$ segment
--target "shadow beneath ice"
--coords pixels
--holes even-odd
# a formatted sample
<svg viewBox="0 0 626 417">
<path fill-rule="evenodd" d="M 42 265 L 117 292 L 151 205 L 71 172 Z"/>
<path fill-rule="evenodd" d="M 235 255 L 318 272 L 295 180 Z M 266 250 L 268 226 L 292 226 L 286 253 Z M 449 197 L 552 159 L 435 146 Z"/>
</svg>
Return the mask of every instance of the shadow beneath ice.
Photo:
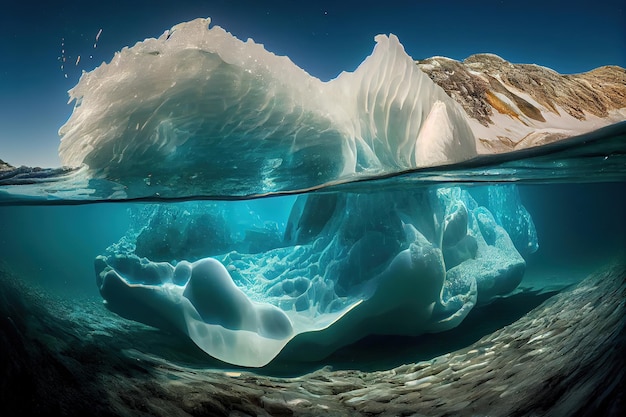
<svg viewBox="0 0 626 417">
<path fill-rule="evenodd" d="M 436 415 L 460 415 L 458 407 L 471 395 L 477 399 L 471 410 L 474 415 L 623 415 L 623 360 L 624 330 L 623 309 L 625 275 L 623 266 L 591 276 L 573 291 L 551 298 L 560 291 L 519 289 L 516 293 L 474 309 L 461 325 L 447 332 L 416 337 L 370 337 L 338 351 L 323 361 L 299 363 L 279 359 L 256 373 L 289 376 L 304 375 L 294 380 L 255 376 L 247 372 L 224 372 L 235 368 L 212 359 L 187 339 L 126 320 L 106 310 L 99 299 L 59 299 L 26 285 L 19 279 L 3 273 L 0 264 L 0 415 L 121 416 L 230 415 L 241 406 L 246 415 L 268 415 L 262 408 L 267 405 L 284 404 L 274 415 L 312 415 L 310 403 L 322 404 L 331 415 L 371 415 L 353 407 L 365 387 L 372 396 L 360 407 L 365 411 L 379 405 L 393 415 L 429 414 L 437 403 Z M 460 372 L 481 363 L 487 364 L 460 386 L 455 379 L 444 375 L 452 361 L 459 365 L 457 358 L 466 358 Z M 432 366 L 411 366 L 373 375 L 360 371 L 392 368 L 405 363 L 426 360 L 455 351 Z M 418 381 L 426 377 L 434 378 L 433 385 L 407 389 L 406 380 Z M 307 373 L 326 365 L 338 369 L 357 369 L 352 371 Z M 545 337 L 531 346 L 524 339 L 540 331 Z M 502 386 L 512 386 L 516 394 L 502 400 Z M 398 394 L 399 402 L 377 402 Z M 489 374 L 493 384 L 483 384 L 481 377 Z M 522 367 L 509 368 L 511 363 L 524 363 Z M 489 355 L 492 349 L 498 349 L 498 355 Z M 304 403 L 289 398 L 307 398 Z M 493 331 L 506 325 L 505 331 Z M 485 336 L 482 342 L 470 345 Z"/>
<path fill-rule="evenodd" d="M 526 289 L 505 297 L 498 298 L 488 304 L 475 307 L 459 326 L 448 331 L 411 337 L 406 336 L 372 335 L 336 351 L 321 362 L 300 362 L 285 360 L 281 354 L 272 363 L 254 372 L 273 376 L 290 377 L 308 373 L 318 369 L 322 366 L 329 366 L 334 370 L 358 370 L 367 372 L 391 369 L 404 364 L 430 360 L 441 355 L 467 347 L 487 335 L 516 321 L 551 297 L 564 289 L 548 291 Z"/>
<path fill-rule="evenodd" d="M 82 358 L 83 363 L 96 361 L 113 374 L 127 372 L 129 362 L 145 369 L 139 372 L 147 377 L 151 375 L 150 366 L 143 367 L 132 358 L 140 357 L 187 368 L 246 371 L 262 375 L 282 377 L 293 377 L 303 375 L 325 367 L 340 370 L 374 371 L 391 369 L 406 363 L 429 360 L 468 346 L 485 336 L 516 321 L 560 291 L 521 290 L 511 295 L 496 299 L 489 304 L 475 307 L 460 325 L 448 331 L 414 337 L 381 335 L 367 337 L 353 344 L 343 347 L 321 361 L 298 361 L 288 359 L 288 355 L 280 355 L 264 368 L 245 368 L 224 363 L 209 356 L 186 337 L 155 329 L 120 317 L 106 309 L 100 300 L 93 298 L 81 300 L 62 300 L 40 293 L 34 298 L 31 289 L 21 285 L 8 291 L 11 286 L 2 285 L 2 292 L 6 299 L 5 308 L 21 307 L 5 315 L 27 321 L 38 321 L 37 327 L 46 331 L 45 344 L 54 339 L 65 353 L 73 352 L 72 356 Z M 11 343 L 14 354 L 15 346 L 23 343 Z M 26 322 L 23 327 L 31 327 Z"/>
<path fill-rule="evenodd" d="M 460 325 L 448 331 L 411 337 L 406 336 L 372 335 L 352 344 L 339 349 L 323 360 L 313 361 L 290 360 L 282 353 L 269 364 L 261 368 L 246 368 L 224 363 L 209 356 L 186 337 L 174 335 L 129 321 L 125 334 L 117 334 L 115 346 L 123 351 L 138 351 L 153 357 L 192 368 L 211 368 L 226 371 L 247 371 L 262 375 L 280 377 L 297 377 L 317 370 L 323 367 L 329 367 L 335 370 L 358 370 L 367 372 L 391 369 L 404 364 L 430 360 L 444 354 L 456 351 L 474 343 L 483 337 L 516 321 L 564 289 L 547 291 L 533 290 L 523 290 L 514 294 L 496 299 L 489 304 L 475 307 Z"/>
</svg>

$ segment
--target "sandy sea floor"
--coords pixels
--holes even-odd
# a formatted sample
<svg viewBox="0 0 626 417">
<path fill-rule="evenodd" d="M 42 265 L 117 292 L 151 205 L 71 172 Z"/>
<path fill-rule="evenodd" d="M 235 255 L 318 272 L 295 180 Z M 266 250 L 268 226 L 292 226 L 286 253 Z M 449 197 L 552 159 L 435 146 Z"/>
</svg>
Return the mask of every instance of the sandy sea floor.
<svg viewBox="0 0 626 417">
<path fill-rule="evenodd" d="M 618 416 L 626 410 L 625 385 L 626 264 L 617 262 L 597 270 L 582 281 L 558 291 L 518 290 L 515 294 L 472 312 L 461 326 L 448 332 L 416 338 L 373 337 L 339 351 L 322 364 L 295 364 L 279 360 L 270 367 L 254 372 L 221 364 L 202 353 L 189 341 L 121 318 L 105 309 L 100 298 L 71 299 L 59 298 L 22 282 L 8 272 L 0 270 L 0 415 L 117 416 L 397 416 L 401 415 L 432 416 Z"/>
</svg>

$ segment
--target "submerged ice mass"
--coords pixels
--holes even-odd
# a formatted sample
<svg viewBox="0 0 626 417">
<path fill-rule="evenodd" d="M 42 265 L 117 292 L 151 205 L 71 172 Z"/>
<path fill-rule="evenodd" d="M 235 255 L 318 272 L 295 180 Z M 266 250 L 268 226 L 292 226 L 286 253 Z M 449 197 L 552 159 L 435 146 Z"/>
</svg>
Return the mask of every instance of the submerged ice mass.
<svg viewBox="0 0 626 417">
<path fill-rule="evenodd" d="M 251 40 L 243 43 L 218 26 L 209 27 L 210 19 L 198 19 L 174 27 L 157 39 L 147 39 L 116 54 L 112 61 L 84 74 L 69 94 L 75 105 L 72 115 L 61 129 L 60 158 L 66 166 L 87 165 L 93 177 L 112 179 L 130 190 L 165 187 L 183 183 L 190 187 L 208 182 L 219 182 L 224 195 L 244 195 L 309 188 L 337 180 L 456 162 L 476 156 L 475 140 L 462 109 L 418 68 L 394 35 L 378 35 L 373 53 L 352 73 L 345 72 L 327 83 L 313 77 L 284 57 L 276 56 Z"/>
<path fill-rule="evenodd" d="M 533 221 L 519 202 L 515 186 L 498 186 L 502 200 L 480 205 L 470 192 L 459 187 L 438 187 L 366 193 L 307 194 L 283 201 L 292 207 L 287 223 L 279 228 L 272 222 L 260 222 L 252 210 L 239 209 L 239 225 L 225 221 L 236 202 L 193 202 L 134 210 L 132 224 L 126 235 L 96 259 L 97 284 L 108 308 L 122 316 L 189 337 L 208 354 L 227 363 L 255 367 L 267 365 L 289 344 L 295 346 L 289 353 L 299 359 L 321 359 L 338 348 L 372 334 L 416 335 L 447 330 L 457 326 L 477 303 L 485 303 L 514 289 L 522 279 L 526 264 L 505 227 L 509 227 L 522 251 L 537 247 Z M 514 226 L 495 219 L 492 210 L 521 214 Z M 184 233 L 196 229 L 193 237 Z"/>
</svg>

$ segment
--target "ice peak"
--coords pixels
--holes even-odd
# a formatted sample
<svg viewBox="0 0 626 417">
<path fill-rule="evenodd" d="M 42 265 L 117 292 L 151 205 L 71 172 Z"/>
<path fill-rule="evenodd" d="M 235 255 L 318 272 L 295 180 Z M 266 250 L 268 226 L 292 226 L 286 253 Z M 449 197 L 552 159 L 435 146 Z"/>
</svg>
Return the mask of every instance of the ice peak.
<svg viewBox="0 0 626 417">
<path fill-rule="evenodd" d="M 153 182 L 175 186 L 176 177 L 203 183 L 210 181 L 238 182 L 245 192 L 263 192 L 309 187 L 367 172 L 385 173 L 464 160 L 476 155 L 474 138 L 461 108 L 421 71 L 407 54 L 395 35 L 378 35 L 373 53 L 352 73 L 345 72 L 330 82 L 322 82 L 294 64 L 289 58 L 271 53 L 252 40 L 243 42 L 218 26 L 209 27 L 211 19 L 197 19 L 175 26 L 157 39 L 151 38 L 118 52 L 111 61 L 84 75 L 70 93 L 76 104 L 73 114 L 61 130 L 60 156 L 63 163 L 70 166 L 86 164 L 94 174 L 136 184 L 149 175 Z M 446 127 L 432 127 L 445 122 Z M 269 160 L 281 162 L 267 165 Z"/>
</svg>

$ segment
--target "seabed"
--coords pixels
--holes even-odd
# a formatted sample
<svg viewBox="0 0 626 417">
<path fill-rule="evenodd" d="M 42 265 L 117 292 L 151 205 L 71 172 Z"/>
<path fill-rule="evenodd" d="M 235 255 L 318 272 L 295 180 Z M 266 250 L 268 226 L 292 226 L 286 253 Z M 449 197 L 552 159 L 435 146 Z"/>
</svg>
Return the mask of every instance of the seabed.
<svg viewBox="0 0 626 417">
<path fill-rule="evenodd" d="M 133 416 L 528 416 L 621 416 L 626 408 L 624 399 L 626 366 L 625 343 L 626 264 L 621 260 L 590 275 L 579 283 L 553 295 L 516 321 L 488 334 L 466 347 L 437 356 L 430 360 L 406 364 L 382 371 L 334 370 L 329 366 L 294 377 L 267 376 L 247 369 L 221 366 L 200 353 L 191 342 L 121 318 L 107 311 L 97 299 L 77 300 L 57 299 L 25 284 L 8 272 L 0 271 L 0 415 Z"/>
</svg>

